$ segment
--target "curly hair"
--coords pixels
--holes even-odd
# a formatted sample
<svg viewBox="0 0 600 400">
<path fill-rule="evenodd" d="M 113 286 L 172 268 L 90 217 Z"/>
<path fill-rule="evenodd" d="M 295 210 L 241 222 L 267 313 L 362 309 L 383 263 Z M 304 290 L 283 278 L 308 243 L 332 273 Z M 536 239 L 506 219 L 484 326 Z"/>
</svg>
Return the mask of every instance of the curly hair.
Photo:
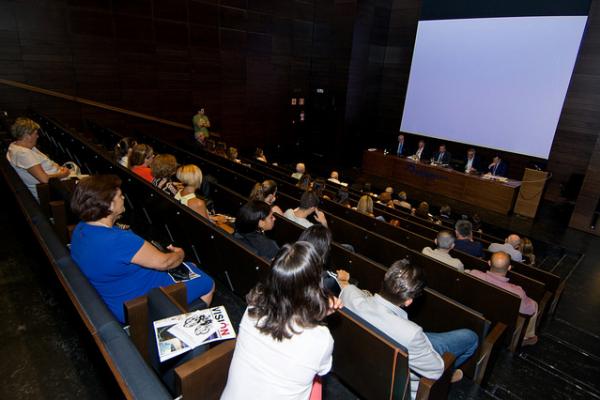
<svg viewBox="0 0 600 400">
<path fill-rule="evenodd" d="M 153 178 L 168 178 L 172 176 L 176 172 L 178 165 L 175 156 L 168 154 L 160 154 L 155 157 L 152 161 L 150 165 L 152 172 Z"/>
</svg>

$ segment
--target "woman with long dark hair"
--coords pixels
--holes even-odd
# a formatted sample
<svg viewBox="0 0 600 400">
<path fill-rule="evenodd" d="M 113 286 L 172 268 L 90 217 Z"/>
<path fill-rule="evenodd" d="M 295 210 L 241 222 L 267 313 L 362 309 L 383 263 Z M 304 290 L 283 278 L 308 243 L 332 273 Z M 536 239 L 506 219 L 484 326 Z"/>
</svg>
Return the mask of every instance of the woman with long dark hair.
<svg viewBox="0 0 600 400">
<path fill-rule="evenodd" d="M 298 242 L 284 245 L 273 261 L 270 274 L 247 295 L 248 307 L 240 325 L 238 339 L 229 371 L 228 381 L 221 400 L 242 399 L 309 399 L 314 378 L 330 371 L 332 361 L 333 339 L 327 327 L 323 325 L 323 319 L 341 305 L 326 295 L 321 278 L 321 257 L 309 242 Z"/>
</svg>

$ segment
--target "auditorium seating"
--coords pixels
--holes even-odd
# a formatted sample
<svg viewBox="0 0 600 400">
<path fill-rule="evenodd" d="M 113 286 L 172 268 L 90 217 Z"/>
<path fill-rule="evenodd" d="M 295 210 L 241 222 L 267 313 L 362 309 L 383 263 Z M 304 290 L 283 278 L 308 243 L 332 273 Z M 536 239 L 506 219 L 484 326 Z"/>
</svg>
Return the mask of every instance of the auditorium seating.
<svg viewBox="0 0 600 400">
<path fill-rule="evenodd" d="M 379 263 L 389 265 L 397 259 L 408 255 L 422 261 L 425 267 L 431 265 L 433 269 L 429 270 L 428 277 L 429 284 L 436 289 L 470 307 L 483 312 L 485 316 L 494 322 L 500 322 L 506 325 L 510 338 L 510 347 L 513 351 L 518 348 L 523 333 L 521 327 L 525 325 L 527 318 L 518 314 L 518 308 L 515 304 L 516 296 L 512 295 L 514 300 L 493 302 L 484 301 L 486 290 L 502 291 L 484 282 L 482 291 L 464 290 L 463 285 L 480 285 L 478 279 L 461 273 L 456 276 L 455 271 L 447 271 L 452 276 L 445 279 L 438 279 L 442 274 L 436 270 L 443 267 L 442 271 L 450 268 L 419 253 L 424 246 L 422 242 L 409 248 L 335 216 L 327 213 L 330 228 L 336 241 L 351 244 L 362 254 Z M 175 155 L 180 162 L 192 162 L 198 165 L 206 172 L 218 177 L 220 182 L 248 193 L 255 181 L 266 178 L 262 175 L 255 175 L 254 179 L 245 177 L 244 173 L 256 174 L 252 169 L 207 153 L 200 156 L 181 149 L 169 147 L 155 138 L 143 138 L 150 142 L 157 152 L 165 151 Z M 292 186 L 285 189 L 280 188 L 278 203 L 282 208 L 296 207 L 299 196 L 302 192 L 299 188 Z M 545 304 L 547 297 L 542 283 L 524 277 L 520 277 L 527 285 L 533 287 L 532 294 L 536 296 L 535 300 Z M 299 233 L 293 237 L 285 236 L 279 230 L 276 236 L 290 240 L 295 240 Z M 480 269 L 484 267 L 481 260 L 473 259 Z M 287 195 L 291 192 L 296 192 L 296 199 Z M 405 232 L 408 238 L 416 237 L 410 232 Z M 222 161 L 227 167 L 217 164 Z M 499 309 L 502 303 L 506 309 Z M 277 224 L 275 230 L 282 224 Z M 454 278 L 458 283 L 454 284 Z"/>
<path fill-rule="evenodd" d="M 164 400 L 173 398 L 143 359 L 121 326 L 107 308 L 97 293 L 70 258 L 68 251 L 62 243 L 48 220 L 31 194 L 6 160 L 2 158 L 0 165 L 3 177 L 39 244 L 46 255 L 58 278 L 111 370 L 125 397 L 130 399 L 137 398 Z"/>
<path fill-rule="evenodd" d="M 212 273 L 222 268 L 229 268 L 226 255 L 232 253 L 232 249 L 241 248 L 238 244 L 230 240 L 217 243 L 206 240 L 207 246 L 197 247 L 202 250 L 198 252 L 184 240 L 196 241 L 203 234 L 200 226 L 209 226 L 214 236 L 215 233 L 222 234 L 216 228 L 186 208 L 145 182 L 132 175 L 130 171 L 114 164 L 111 160 L 101 153 L 97 153 L 89 146 L 86 151 L 92 151 L 85 156 L 81 155 L 81 158 L 87 160 L 89 165 L 101 172 L 113 172 L 121 176 L 123 180 L 123 190 L 128 199 L 126 203 L 139 204 L 143 204 L 144 212 L 148 217 L 147 225 L 165 225 L 165 229 L 174 243 L 185 248 L 189 255 L 191 247 L 193 255 L 203 258 L 205 251 L 221 252 L 222 258 L 211 266 L 207 263 L 200 263 L 206 270 Z M 255 272 L 265 266 L 266 262 L 251 254 L 248 258 L 253 258 L 255 268 L 251 267 L 240 259 L 236 257 L 238 270 L 231 270 L 229 274 L 225 273 L 225 279 L 230 283 L 230 288 L 240 294 L 244 294 L 243 286 L 231 284 L 233 282 L 245 281 L 247 285 L 252 285 L 256 282 L 258 277 Z M 79 148 L 83 140 L 74 136 L 63 139 L 67 141 L 72 140 L 72 146 Z M 488 351 L 481 362 L 480 357 L 473 363 L 481 365 L 489 359 L 489 352 L 494 343 L 490 343 Z M 180 215 L 186 214 L 185 223 L 178 222 L 174 215 Z M 482 338 L 489 339 L 485 335 L 485 329 L 480 329 Z M 44 124 L 48 131 L 52 130 L 52 125 Z M 103 167 L 99 165 L 101 159 L 107 165 Z M 63 133 L 57 132 L 51 132 L 63 137 Z M 243 280 L 238 278 L 243 275 Z"/>
<path fill-rule="evenodd" d="M 183 355 L 160 363 L 156 346 L 156 338 L 153 321 L 188 312 L 186 301 L 186 286 L 180 283 L 164 288 L 152 289 L 147 295 L 131 300 L 125 304 L 127 319 L 130 325 L 129 331 L 131 339 L 147 362 L 162 379 L 172 392 L 185 398 L 198 398 L 210 400 L 218 400 L 225 386 L 230 363 L 235 345 L 235 340 L 228 340 L 222 343 L 211 344 L 198 347 Z M 176 300 L 183 298 L 182 303 Z"/>
</svg>

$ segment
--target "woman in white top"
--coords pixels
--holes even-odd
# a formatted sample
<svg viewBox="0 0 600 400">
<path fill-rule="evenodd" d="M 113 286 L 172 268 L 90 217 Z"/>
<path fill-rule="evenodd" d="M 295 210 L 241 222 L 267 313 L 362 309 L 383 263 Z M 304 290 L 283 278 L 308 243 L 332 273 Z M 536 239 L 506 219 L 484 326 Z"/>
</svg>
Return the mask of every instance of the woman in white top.
<svg viewBox="0 0 600 400">
<path fill-rule="evenodd" d="M 335 309 L 341 307 L 338 300 L 326 296 L 321 277 L 322 269 L 320 256 L 311 243 L 299 241 L 292 245 L 286 243 L 275 257 L 269 275 L 247 295 L 248 307 L 242 319 L 227 382 L 221 400 L 253 399 L 304 400 L 309 398 L 315 376 L 321 376 L 329 372 L 332 362 L 333 339 L 327 327 L 323 325 L 323 319 Z"/>
<path fill-rule="evenodd" d="M 11 126 L 11 133 L 15 140 L 9 146 L 6 157 L 35 198 L 39 201 L 36 188 L 37 183 L 48 183 L 49 179 L 54 178 L 62 178 L 66 177 L 70 174 L 70 170 L 57 164 L 36 148 L 37 141 L 39 136 L 38 131 L 40 127 L 37 123 L 28 118 L 21 117 L 16 119 L 15 123 Z"/>
</svg>

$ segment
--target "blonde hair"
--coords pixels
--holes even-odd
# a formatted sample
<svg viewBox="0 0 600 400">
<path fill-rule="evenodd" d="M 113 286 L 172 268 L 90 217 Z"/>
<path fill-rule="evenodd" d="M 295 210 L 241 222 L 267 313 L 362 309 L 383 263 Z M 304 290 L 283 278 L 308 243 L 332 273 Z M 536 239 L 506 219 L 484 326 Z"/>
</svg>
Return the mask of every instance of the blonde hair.
<svg viewBox="0 0 600 400">
<path fill-rule="evenodd" d="M 36 130 L 40 129 L 40 125 L 34 121 L 28 118 L 22 117 L 18 117 L 15 121 L 11 127 L 11 135 L 17 140 L 21 140 L 25 135 L 29 135 L 33 134 Z"/>
<path fill-rule="evenodd" d="M 364 214 L 373 214 L 373 201 L 371 197 L 367 195 L 363 195 L 359 200 L 357 206 L 357 211 Z"/>
<path fill-rule="evenodd" d="M 160 154 L 155 157 L 152 161 L 150 167 L 151 168 L 153 177 L 158 178 L 166 178 L 170 177 L 174 174 L 177 169 L 177 160 L 173 155 L 169 154 Z"/>
<path fill-rule="evenodd" d="M 194 187 L 199 188 L 202 183 L 203 176 L 200 168 L 193 164 L 189 164 L 178 167 L 176 175 L 177 179 L 185 185 Z"/>
</svg>

